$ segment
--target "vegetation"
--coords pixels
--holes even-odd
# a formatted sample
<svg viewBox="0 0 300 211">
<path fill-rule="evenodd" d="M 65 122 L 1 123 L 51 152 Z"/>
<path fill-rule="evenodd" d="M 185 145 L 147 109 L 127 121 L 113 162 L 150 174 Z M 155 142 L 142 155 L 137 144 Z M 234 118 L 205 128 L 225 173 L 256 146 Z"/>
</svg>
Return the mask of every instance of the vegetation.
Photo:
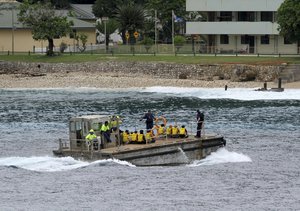
<svg viewBox="0 0 300 211">
<path fill-rule="evenodd" d="M 114 33 L 119 27 L 119 23 L 114 19 L 108 19 L 106 22 L 102 21 L 103 22 L 98 22 L 96 26 L 96 29 L 101 33 L 107 36 L 105 36 L 106 42 L 106 50 L 108 50 L 109 40 L 109 38 L 110 34 Z"/>
<path fill-rule="evenodd" d="M 278 10 L 277 19 L 277 21 L 279 25 L 279 30 L 281 35 L 285 37 L 288 41 L 293 42 L 300 40 L 300 1 L 292 0 L 285 0 L 281 5 Z"/>
<path fill-rule="evenodd" d="M 178 52 L 180 48 L 185 44 L 186 40 L 184 36 L 178 36 L 178 35 L 174 37 L 174 44 L 177 50 Z"/>
<path fill-rule="evenodd" d="M 48 40 L 49 46 L 48 44 L 48 48 L 47 55 L 53 56 L 54 54 L 53 50 L 54 46 L 53 38 L 60 38 L 64 36 L 69 32 L 71 32 L 71 26 L 73 23 L 67 20 L 67 17 L 60 16 L 55 13 L 55 9 L 51 5 L 50 3 L 43 3 L 39 2 L 30 6 L 29 0 L 25 0 L 20 7 L 20 11 L 18 15 L 18 20 L 26 26 L 30 27 L 32 29 L 33 39 L 36 40 Z"/>
<path fill-rule="evenodd" d="M 154 44 L 154 43 L 153 39 L 149 38 L 150 37 L 145 37 L 144 40 L 141 41 L 141 45 L 142 43 L 145 47 L 147 53 L 148 53 L 150 49 Z"/>
</svg>

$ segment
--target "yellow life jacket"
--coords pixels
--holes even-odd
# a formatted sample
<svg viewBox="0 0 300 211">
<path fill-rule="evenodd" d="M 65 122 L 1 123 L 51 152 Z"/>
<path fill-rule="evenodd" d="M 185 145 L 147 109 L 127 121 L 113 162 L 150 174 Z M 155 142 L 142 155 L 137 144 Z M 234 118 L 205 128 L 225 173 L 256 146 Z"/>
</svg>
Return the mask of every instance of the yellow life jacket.
<svg viewBox="0 0 300 211">
<path fill-rule="evenodd" d="M 167 135 L 171 135 L 172 133 L 172 128 L 168 127 L 167 130 Z"/>
<path fill-rule="evenodd" d="M 125 132 L 123 132 L 123 142 L 128 142 L 129 140 L 129 135 Z"/>
<path fill-rule="evenodd" d="M 137 141 L 137 134 L 136 133 L 132 133 L 131 136 L 131 141 Z"/>
<path fill-rule="evenodd" d="M 172 133 L 173 135 L 177 135 L 178 133 L 178 128 L 177 127 L 173 127 L 172 129 Z"/>
<path fill-rule="evenodd" d="M 104 123 L 101 128 L 101 131 L 105 132 L 109 130 L 110 129 L 108 125 L 106 126 Z"/>
<path fill-rule="evenodd" d="M 147 141 L 151 140 L 152 139 L 152 135 L 151 132 L 147 132 L 146 135 L 146 137 L 145 137 Z"/>
<path fill-rule="evenodd" d="M 165 133 L 164 128 L 165 127 L 159 126 L 158 130 L 158 134 L 161 135 Z"/>
<path fill-rule="evenodd" d="M 138 142 L 143 142 L 144 140 L 144 134 L 138 134 Z"/>
<path fill-rule="evenodd" d="M 186 129 L 184 128 L 180 128 L 180 135 L 185 135 L 186 133 Z"/>
<path fill-rule="evenodd" d="M 85 140 L 91 141 L 96 138 L 98 137 L 94 134 L 88 134 L 85 138 L 87 139 Z"/>
</svg>

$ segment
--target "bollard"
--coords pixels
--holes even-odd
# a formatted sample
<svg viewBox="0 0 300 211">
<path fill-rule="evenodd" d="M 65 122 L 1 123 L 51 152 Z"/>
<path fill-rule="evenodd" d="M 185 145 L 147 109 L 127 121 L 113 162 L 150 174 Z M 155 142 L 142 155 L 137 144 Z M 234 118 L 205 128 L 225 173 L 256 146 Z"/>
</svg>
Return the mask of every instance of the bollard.
<svg viewBox="0 0 300 211">
<path fill-rule="evenodd" d="M 226 84 L 225 87 L 225 91 L 227 91 L 228 86 Z"/>
<path fill-rule="evenodd" d="M 8 55 L 10 55 L 10 51 L 8 49 Z"/>
<path fill-rule="evenodd" d="M 264 90 L 267 90 L 267 82 L 265 80 L 264 85 Z"/>
<path fill-rule="evenodd" d="M 280 78 L 278 78 L 278 88 L 281 89 L 281 87 L 282 79 Z"/>
<path fill-rule="evenodd" d="M 30 56 L 30 51 L 28 51 L 28 55 Z"/>
</svg>

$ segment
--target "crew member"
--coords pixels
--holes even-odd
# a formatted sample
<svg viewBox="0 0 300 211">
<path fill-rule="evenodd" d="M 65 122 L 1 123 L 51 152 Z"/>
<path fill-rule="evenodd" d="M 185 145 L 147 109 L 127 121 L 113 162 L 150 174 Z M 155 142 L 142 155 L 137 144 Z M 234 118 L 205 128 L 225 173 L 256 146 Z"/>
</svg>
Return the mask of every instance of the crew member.
<svg viewBox="0 0 300 211">
<path fill-rule="evenodd" d="M 85 137 L 87 145 L 89 146 L 93 144 L 95 150 L 99 149 L 98 148 L 98 140 L 96 135 L 95 134 L 94 130 L 92 128 L 89 132 L 89 134 Z"/>
<path fill-rule="evenodd" d="M 130 136 L 131 138 L 130 144 L 131 143 L 133 144 L 137 142 L 137 131 L 133 131 L 135 132 L 131 132 Z"/>
<path fill-rule="evenodd" d="M 154 135 L 152 130 L 147 130 L 146 137 L 145 135 L 146 143 L 154 143 L 155 141 Z"/>
<path fill-rule="evenodd" d="M 123 144 L 125 144 L 129 143 L 129 131 L 127 130 L 123 132 L 122 135 Z"/>
<path fill-rule="evenodd" d="M 204 116 L 203 112 L 200 112 L 200 110 L 197 110 L 196 120 L 197 122 L 197 132 L 195 137 L 201 137 L 201 131 L 203 127 L 204 117 Z"/>
<path fill-rule="evenodd" d="M 104 137 L 107 142 L 112 142 L 110 136 L 110 129 L 108 123 L 108 121 L 104 121 L 106 122 L 102 125 L 101 129 L 101 133 Z"/>
<path fill-rule="evenodd" d="M 158 127 L 157 132 L 159 136 L 165 135 L 165 131 L 166 133 L 165 129 L 165 125 L 163 124 L 162 124 Z"/>
<path fill-rule="evenodd" d="M 172 125 L 169 125 L 169 126 L 166 131 L 167 137 L 172 137 Z"/>
<path fill-rule="evenodd" d="M 152 129 L 153 127 L 153 123 L 155 119 L 154 115 L 152 114 L 150 110 L 148 110 L 148 112 L 143 116 L 141 120 L 144 119 L 146 119 L 146 127 L 147 131 L 148 129 Z"/>
</svg>

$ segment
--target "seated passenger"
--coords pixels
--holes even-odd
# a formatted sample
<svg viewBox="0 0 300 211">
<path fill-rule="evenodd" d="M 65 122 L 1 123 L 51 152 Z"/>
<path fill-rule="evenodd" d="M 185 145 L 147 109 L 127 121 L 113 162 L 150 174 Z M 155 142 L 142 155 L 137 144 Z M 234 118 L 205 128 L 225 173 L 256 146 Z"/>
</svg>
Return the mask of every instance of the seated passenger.
<svg viewBox="0 0 300 211">
<path fill-rule="evenodd" d="M 123 144 L 126 144 L 130 142 L 129 139 L 129 135 L 130 137 L 129 132 L 128 130 L 127 130 L 123 132 L 122 135 L 122 140 Z"/>
<path fill-rule="evenodd" d="M 179 136 L 179 130 L 176 125 L 173 127 L 172 128 L 172 133 L 171 137 L 174 138 L 178 138 Z"/>
<path fill-rule="evenodd" d="M 130 135 L 131 141 L 130 142 L 131 144 L 135 144 L 137 141 L 137 131 L 133 132 L 132 131 Z"/>
<path fill-rule="evenodd" d="M 165 129 L 165 125 L 163 124 L 161 124 L 158 128 L 157 130 L 158 136 L 161 136 L 165 135 L 165 131 L 166 133 Z"/>
<path fill-rule="evenodd" d="M 169 126 L 166 131 L 167 137 L 172 137 L 172 125 L 169 125 Z"/>
<path fill-rule="evenodd" d="M 187 138 L 188 136 L 187 130 L 186 129 L 184 125 L 182 125 L 181 129 L 180 127 L 179 136 L 181 138 Z"/>
<path fill-rule="evenodd" d="M 154 135 L 152 130 L 147 130 L 146 137 L 145 136 L 146 142 L 147 143 L 154 143 L 155 141 Z"/>
<path fill-rule="evenodd" d="M 139 130 L 141 131 L 139 132 L 137 142 L 140 144 L 146 144 L 146 140 L 144 135 L 143 130 Z"/>
</svg>

